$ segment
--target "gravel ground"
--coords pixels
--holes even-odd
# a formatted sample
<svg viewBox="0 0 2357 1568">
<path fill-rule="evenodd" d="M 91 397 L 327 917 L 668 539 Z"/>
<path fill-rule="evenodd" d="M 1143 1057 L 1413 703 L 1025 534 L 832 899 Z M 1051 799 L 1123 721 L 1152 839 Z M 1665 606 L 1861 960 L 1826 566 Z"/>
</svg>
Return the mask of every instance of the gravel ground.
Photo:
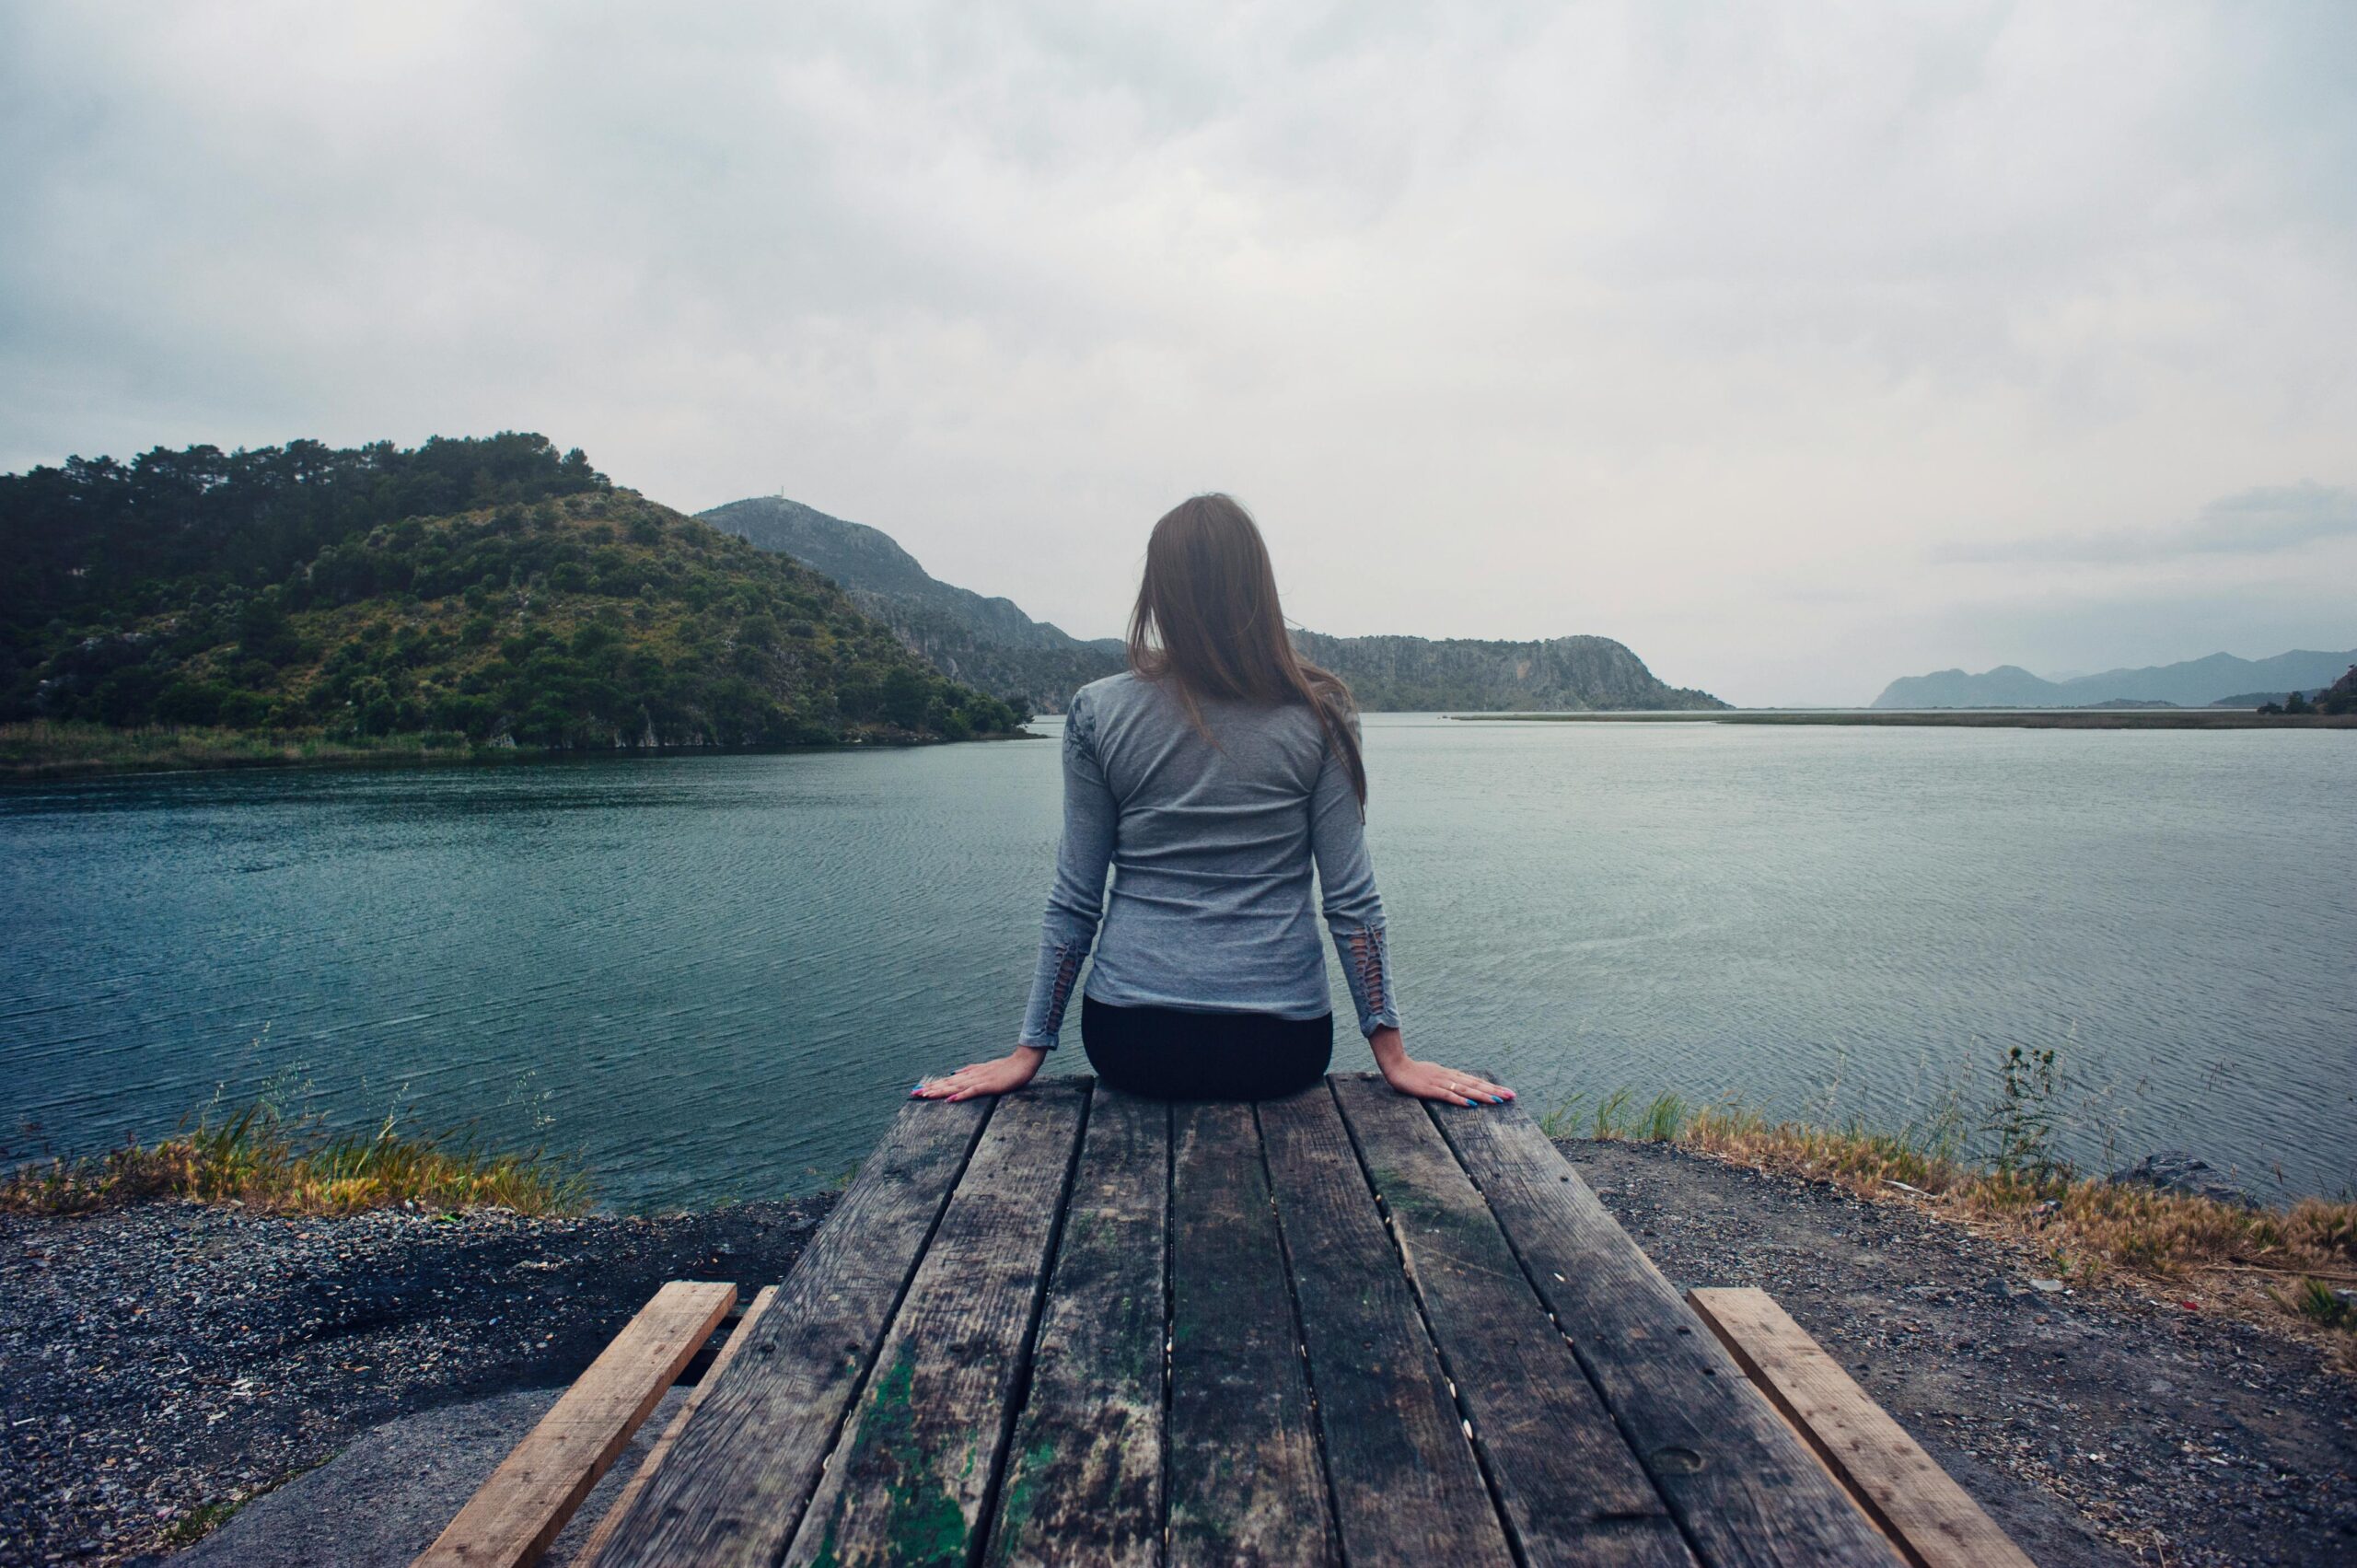
<svg viewBox="0 0 2357 1568">
<path fill-rule="evenodd" d="M 0 1565 L 145 1561 L 195 1532 L 208 1506 L 241 1502 L 343 1454 L 338 1466 L 241 1516 L 198 1557 L 226 1562 L 408 1561 L 412 1536 L 448 1512 L 665 1278 L 781 1279 L 831 1202 L 824 1198 L 676 1216 L 543 1221 L 489 1212 L 453 1220 L 394 1212 L 334 1222 L 273 1219 L 176 1202 L 75 1219 L 0 1219 Z M 1680 1286 L 1756 1284 L 1770 1290 L 2043 1565 L 2357 1562 L 2357 1388 L 2306 1346 L 2233 1320 L 2129 1291 L 2042 1292 L 2020 1252 L 1916 1211 L 1650 1144 L 1563 1144 L 1614 1213 Z M 345 1504 L 359 1496 L 384 1549 L 313 1539 L 325 1510 L 305 1496 L 325 1486 Z"/>
<path fill-rule="evenodd" d="M 749 1285 L 782 1279 L 830 1202 L 825 1198 L 655 1218 L 528 1219 L 497 1210 L 451 1219 L 392 1210 L 339 1221 L 269 1218 L 184 1202 L 154 1203 L 94 1217 L 0 1219 L 0 1565 L 128 1561 L 165 1551 L 221 1510 L 323 1462 L 372 1428 L 402 1416 L 570 1381 L 667 1278 L 724 1279 Z"/>
<path fill-rule="evenodd" d="M 1768 1175 L 1661 1145 L 1564 1141 L 1561 1145 L 1610 1209 L 1679 1288 L 1739 1285 L 1764 1287 L 2046 1568 L 2131 1563 L 2177 1565 L 2357 1562 L 2357 1384 L 2328 1367 L 2316 1351 L 2264 1330 L 2133 1290 L 2042 1292 L 2026 1255 L 1895 1202 L 1866 1202 L 1830 1185 Z"/>
</svg>

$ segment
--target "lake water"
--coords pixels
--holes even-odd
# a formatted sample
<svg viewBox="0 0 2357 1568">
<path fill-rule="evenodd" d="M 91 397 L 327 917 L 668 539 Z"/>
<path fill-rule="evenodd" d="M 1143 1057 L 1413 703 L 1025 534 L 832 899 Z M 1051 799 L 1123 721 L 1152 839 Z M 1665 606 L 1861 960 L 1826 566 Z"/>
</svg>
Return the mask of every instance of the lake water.
<svg viewBox="0 0 2357 1568">
<path fill-rule="evenodd" d="M 858 1160 L 919 1074 L 1005 1050 L 1020 1015 L 1058 825 L 1054 740 L 909 749 L 370 771 L 273 771 L 109 780 L 0 791 L 0 1132 L 15 1153 L 87 1150 L 165 1131 L 218 1092 L 235 1103 L 273 1083 L 333 1120 L 363 1122 L 396 1110 L 582 1152 L 610 1204 L 642 1208 L 810 1189 Z M 1956 1087 L 1978 1106 L 2007 1046 L 2061 1047 L 2076 1155 L 2185 1145 L 2270 1189 L 2335 1192 L 2357 1180 L 2357 733 L 2157 733 L 1514 723 L 1370 715 L 1371 827 L 1411 1049 L 1498 1073 L 1537 1108 L 1622 1086 L 1896 1124 Z M 1368 1064 L 1346 1021 L 1337 1066 Z M 1086 1069 L 1072 1029 L 1058 1070 Z"/>
</svg>

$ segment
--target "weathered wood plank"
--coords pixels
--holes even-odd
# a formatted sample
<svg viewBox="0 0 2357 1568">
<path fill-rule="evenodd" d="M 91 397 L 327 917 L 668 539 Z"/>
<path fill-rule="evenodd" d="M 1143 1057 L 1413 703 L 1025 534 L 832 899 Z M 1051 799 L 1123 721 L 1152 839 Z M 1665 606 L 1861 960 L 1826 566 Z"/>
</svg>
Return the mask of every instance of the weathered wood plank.
<svg viewBox="0 0 2357 1568">
<path fill-rule="evenodd" d="M 1323 1082 L 1300 1094 L 1259 1104 L 1258 1117 L 1284 1248 L 1291 1267 L 1343 1550 L 1353 1568 L 1436 1563 L 1509 1565 L 1515 1561 L 1451 1390 L 1331 1094 Z M 1544 1318 L 1531 1299 L 1527 1317 L 1542 1328 Z"/>
<path fill-rule="evenodd" d="M 1054 1230 L 1084 1124 L 1088 1085 L 1062 1081 L 1039 1084 L 1002 1100 L 970 1160 L 878 1354 L 877 1367 L 784 1558 L 786 1564 L 891 1565 L 895 1568 L 962 1568 L 975 1552 L 1015 1417 L 1014 1403 L 1045 1286 Z"/>
<path fill-rule="evenodd" d="M 1732 1288 L 1695 1290 L 1687 1298 L 1743 1369 L 1810 1444 L 1826 1464 L 1917 1568 L 2033 1568 L 2032 1562 L 1893 1418 L 1867 1395 L 1764 1290 Z"/>
<path fill-rule="evenodd" d="M 775 1298 L 778 1287 L 771 1284 L 759 1290 L 736 1327 L 717 1351 L 701 1380 L 681 1403 L 670 1423 L 650 1446 L 638 1469 L 628 1479 L 576 1555 L 584 1562 L 595 1562 L 621 1521 L 668 1455 L 697 1405 L 714 1386 L 714 1380 L 747 1342 L 748 1334 Z"/>
<path fill-rule="evenodd" d="M 536 1562 L 667 1390 L 730 1310 L 737 1292 L 729 1283 L 670 1282 L 633 1318 L 482 1486 L 436 1540 L 415 1561 L 419 1568 L 505 1568 Z"/>
<path fill-rule="evenodd" d="M 1175 1568 L 1340 1563 L 1295 1318 L 1251 1108 L 1244 1104 L 1182 1103 L 1173 1107 L 1171 1401 L 1168 1421 L 1168 1563 Z"/>
<path fill-rule="evenodd" d="M 1517 1107 L 1468 1109 L 1433 1105 L 1427 1109 L 1496 1214 L 1527 1275 L 1573 1342 L 1574 1352 L 1699 1554 L 1710 1564 L 1891 1564 L 1895 1551 L 1771 1409 L 1542 1132 Z"/>
<path fill-rule="evenodd" d="M 1376 1078 L 1336 1078 L 1332 1086 L 1372 1183 L 1384 1203 L 1405 1262 L 1525 1560 L 1532 1564 L 1566 1562 L 1692 1566 L 1693 1559 L 1663 1502 L 1527 1281 L 1492 1213 L 1419 1102 L 1399 1096 Z"/>
<path fill-rule="evenodd" d="M 1123 1094 L 1099 1083 L 1095 1088 L 1048 1296 L 1034 1345 L 1030 1389 L 1009 1456 L 987 1561 L 1003 1568 L 1095 1564 L 1144 1568 L 1161 1561 L 1169 1121 L 1168 1104 Z"/>
<path fill-rule="evenodd" d="M 868 1375 L 877 1348 L 926 1242 L 996 1101 L 911 1101 L 807 1249 L 738 1356 L 718 1376 L 675 1442 L 670 1456 L 620 1521 L 595 1562 L 598 1568 L 687 1562 L 772 1568 L 802 1516 L 847 1407 Z"/>
</svg>

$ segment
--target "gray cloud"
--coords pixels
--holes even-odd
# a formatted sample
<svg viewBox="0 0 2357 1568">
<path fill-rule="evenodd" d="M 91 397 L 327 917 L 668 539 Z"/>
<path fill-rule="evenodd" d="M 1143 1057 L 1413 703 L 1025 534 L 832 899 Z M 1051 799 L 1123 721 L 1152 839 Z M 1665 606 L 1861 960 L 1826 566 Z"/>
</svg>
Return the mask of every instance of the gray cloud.
<svg viewBox="0 0 2357 1568">
<path fill-rule="evenodd" d="M 2326 540 L 2357 537 L 2357 490 L 2305 481 L 2293 485 L 2255 487 L 2211 501 L 2189 521 L 2170 528 L 2077 536 L 2064 535 L 1943 546 L 1937 558 L 1954 562 L 2081 562 L 2138 563 L 2199 554 L 2259 555 Z"/>
<path fill-rule="evenodd" d="M 1086 634 L 1115 630 L 1150 520 L 1180 494 L 1220 485 L 1259 507 L 1296 620 L 1336 632 L 1620 635 L 1669 677 L 1748 701 L 1811 701 L 1976 656 L 1958 629 L 2000 589 L 2034 613 L 2023 563 L 2077 578 L 2178 568 L 2081 552 L 1982 553 L 1985 540 L 2087 540 L 2189 515 L 2168 560 L 2218 564 L 2200 590 L 2264 610 L 2293 575 L 2348 567 L 2333 498 L 2357 483 L 2357 108 L 2345 89 L 2357 7 L 2173 1 L 1820 10 L 1584 3 L 1467 7 L 881 4 L 846 8 L 0 4 L 0 170 L 12 209 L 0 260 L 0 468 L 204 439 L 226 445 L 538 427 L 656 498 L 691 509 L 774 488 L 894 532 L 933 569 Z M 2195 513 L 2201 498 L 2305 476 L 2282 500 Z M 2086 583 L 2074 592 L 2172 593 L 2171 582 Z"/>
<path fill-rule="evenodd" d="M 2321 539 L 2357 536 L 2357 491 L 2305 482 L 2294 486 L 2257 488 L 2211 502 L 2181 537 L 2182 546 L 2192 551 L 2246 552 L 2279 550 Z"/>
</svg>

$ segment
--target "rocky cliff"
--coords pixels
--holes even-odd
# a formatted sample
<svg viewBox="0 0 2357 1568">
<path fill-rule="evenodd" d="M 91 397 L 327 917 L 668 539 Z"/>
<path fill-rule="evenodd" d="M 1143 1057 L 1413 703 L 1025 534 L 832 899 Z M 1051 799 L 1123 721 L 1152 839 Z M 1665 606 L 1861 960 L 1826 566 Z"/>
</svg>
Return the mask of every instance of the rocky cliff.
<svg viewBox="0 0 2357 1568">
<path fill-rule="evenodd" d="M 1362 707 L 1369 711 L 1538 711 L 1716 710 L 1731 706 L 1704 691 L 1670 686 L 1655 677 L 1643 661 L 1618 641 L 1594 635 L 1577 635 L 1531 642 L 1422 638 L 1399 635 L 1340 638 L 1301 631 L 1294 641 L 1305 656 L 1346 679 Z"/>
</svg>

